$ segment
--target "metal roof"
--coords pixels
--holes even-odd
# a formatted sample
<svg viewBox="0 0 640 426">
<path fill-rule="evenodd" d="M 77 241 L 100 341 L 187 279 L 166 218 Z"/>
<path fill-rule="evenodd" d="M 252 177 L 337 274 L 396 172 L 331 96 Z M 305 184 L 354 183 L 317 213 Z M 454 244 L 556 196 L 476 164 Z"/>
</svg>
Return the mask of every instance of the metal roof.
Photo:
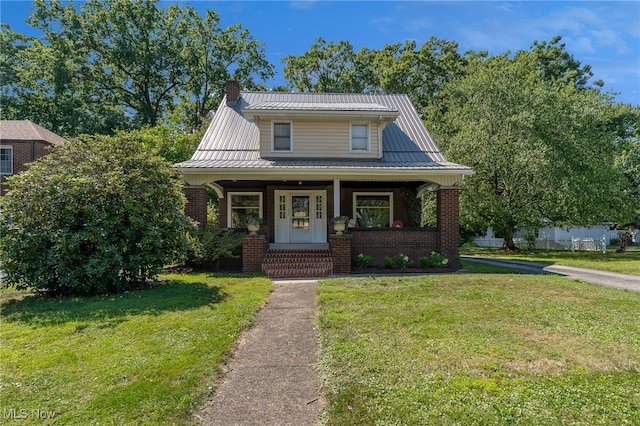
<svg viewBox="0 0 640 426">
<path fill-rule="evenodd" d="M 244 111 L 262 110 L 285 111 L 359 111 L 382 112 L 396 112 L 397 110 L 393 108 L 375 103 L 356 103 L 334 102 L 321 103 L 315 102 L 287 102 L 283 101 L 277 102 L 260 102 L 243 108 Z"/>
<path fill-rule="evenodd" d="M 214 169 L 266 169 L 320 169 L 385 170 L 458 171 L 462 174 L 471 174 L 470 168 L 447 161 L 429 134 L 408 96 L 391 94 L 344 94 L 265 92 L 241 92 L 239 100 L 232 105 L 227 104 L 225 96 L 192 159 L 175 165 L 185 173 Z M 395 118 L 386 126 L 382 134 L 383 148 L 383 158 L 365 160 L 359 159 L 313 158 L 309 159 L 273 158 L 265 159 L 260 157 L 259 136 L 258 126 L 244 116 L 243 111 L 256 113 L 260 110 L 355 111 L 393 113 Z"/>
<path fill-rule="evenodd" d="M 28 120 L 0 120 L 0 141 L 41 141 L 56 145 L 64 145 L 64 138 Z"/>
</svg>

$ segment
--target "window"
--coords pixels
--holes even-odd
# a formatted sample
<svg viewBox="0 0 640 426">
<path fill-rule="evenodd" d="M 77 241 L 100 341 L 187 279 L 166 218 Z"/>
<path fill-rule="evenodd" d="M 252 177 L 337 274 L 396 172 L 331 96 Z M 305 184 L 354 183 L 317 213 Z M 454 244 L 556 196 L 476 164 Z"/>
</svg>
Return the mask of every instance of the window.
<svg viewBox="0 0 640 426">
<path fill-rule="evenodd" d="M 370 150 L 369 143 L 369 124 L 351 124 L 351 143 L 350 150 L 357 152 L 367 152 Z"/>
<path fill-rule="evenodd" d="M 393 220 L 393 193 L 354 193 L 354 216 L 356 219 L 359 227 L 363 228 L 382 227 L 390 227 Z"/>
<path fill-rule="evenodd" d="M 13 175 L 13 151 L 12 147 L 0 147 L 0 175 Z"/>
<path fill-rule="evenodd" d="M 246 192 L 239 193 L 229 193 L 228 220 L 228 227 L 233 228 L 242 228 L 246 227 L 246 220 L 249 216 L 262 217 L 262 193 Z"/>
<path fill-rule="evenodd" d="M 285 122 L 274 122 L 272 126 L 272 132 L 273 136 L 272 145 L 272 151 L 292 151 L 292 140 L 291 123 Z"/>
</svg>

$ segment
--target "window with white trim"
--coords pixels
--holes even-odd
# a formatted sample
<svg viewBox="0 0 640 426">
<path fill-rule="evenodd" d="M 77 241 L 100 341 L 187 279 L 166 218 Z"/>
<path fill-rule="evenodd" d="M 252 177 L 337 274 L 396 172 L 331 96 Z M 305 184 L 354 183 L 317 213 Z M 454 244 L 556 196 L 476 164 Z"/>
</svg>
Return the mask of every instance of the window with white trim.
<svg viewBox="0 0 640 426">
<path fill-rule="evenodd" d="M 393 220 L 393 193 L 389 192 L 379 192 L 357 193 L 353 194 L 354 215 L 359 227 L 363 228 L 386 227 L 390 227 Z"/>
<path fill-rule="evenodd" d="M 13 147 L 9 146 L 0 147 L 0 175 L 13 175 Z"/>
<path fill-rule="evenodd" d="M 350 130 L 350 136 L 351 140 L 350 145 L 350 150 L 353 152 L 369 152 L 370 150 L 369 123 L 352 123 Z"/>
<path fill-rule="evenodd" d="M 258 192 L 233 192 L 227 194 L 228 198 L 228 211 L 227 220 L 229 228 L 245 228 L 247 218 L 251 216 L 262 218 L 262 193 Z"/>
<path fill-rule="evenodd" d="M 293 151 L 292 144 L 292 127 L 291 122 L 272 122 L 272 151 L 289 152 Z"/>
</svg>

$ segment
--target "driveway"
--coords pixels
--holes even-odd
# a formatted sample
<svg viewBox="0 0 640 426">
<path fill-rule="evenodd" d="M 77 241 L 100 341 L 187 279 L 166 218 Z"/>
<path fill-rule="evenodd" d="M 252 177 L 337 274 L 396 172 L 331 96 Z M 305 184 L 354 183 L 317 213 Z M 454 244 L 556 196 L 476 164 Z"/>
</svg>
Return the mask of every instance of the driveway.
<svg viewBox="0 0 640 426">
<path fill-rule="evenodd" d="M 460 257 L 465 260 L 475 262 L 508 268 L 521 272 L 531 274 L 554 274 L 595 284 L 614 288 L 640 292 L 640 276 L 615 273 L 596 270 L 543 263 L 485 257 L 464 255 Z"/>
</svg>

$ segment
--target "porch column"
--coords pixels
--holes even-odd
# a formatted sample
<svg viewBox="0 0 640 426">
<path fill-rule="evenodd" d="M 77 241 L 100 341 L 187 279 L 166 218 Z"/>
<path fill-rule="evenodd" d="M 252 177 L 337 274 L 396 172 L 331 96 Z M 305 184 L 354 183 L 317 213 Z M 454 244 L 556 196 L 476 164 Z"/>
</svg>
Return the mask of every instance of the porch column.
<svg viewBox="0 0 640 426">
<path fill-rule="evenodd" d="M 333 192 L 334 198 L 334 217 L 341 216 L 341 207 L 340 203 L 341 197 L 341 189 L 340 187 L 341 183 L 339 179 L 334 179 L 334 194 Z"/>
<path fill-rule="evenodd" d="M 208 194 L 205 188 L 201 186 L 185 186 L 184 189 L 187 200 L 185 207 L 185 214 L 191 218 L 199 224 L 200 229 L 204 229 L 207 221 L 207 208 Z"/>
<path fill-rule="evenodd" d="M 459 192 L 457 187 L 441 187 L 437 191 L 437 210 L 438 232 L 438 242 L 440 253 L 449 260 L 448 267 L 456 270 L 460 268 L 459 247 Z"/>
</svg>

